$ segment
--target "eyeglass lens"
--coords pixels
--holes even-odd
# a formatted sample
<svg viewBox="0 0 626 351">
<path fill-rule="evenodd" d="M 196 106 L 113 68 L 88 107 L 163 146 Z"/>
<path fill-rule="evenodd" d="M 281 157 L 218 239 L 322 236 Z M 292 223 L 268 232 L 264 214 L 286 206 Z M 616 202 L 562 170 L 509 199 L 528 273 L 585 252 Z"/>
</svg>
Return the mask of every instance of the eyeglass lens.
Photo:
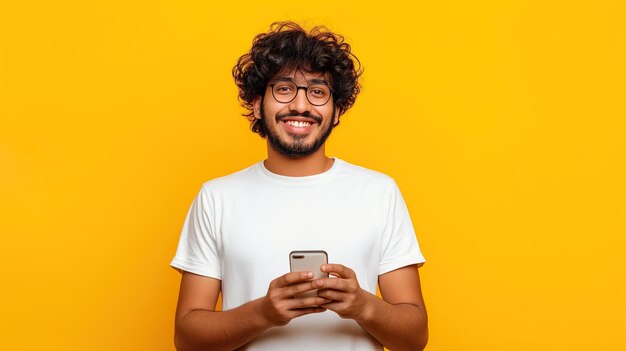
<svg viewBox="0 0 626 351">
<path fill-rule="evenodd" d="M 306 87 L 298 87 L 295 83 L 286 81 L 280 81 L 273 84 L 272 91 L 274 98 L 279 102 L 284 103 L 288 103 L 294 100 L 297 95 L 298 90 L 302 89 L 306 89 L 306 96 L 308 100 L 312 105 L 321 106 L 328 102 L 331 96 L 331 92 L 329 87 L 323 84 L 313 84 Z"/>
</svg>

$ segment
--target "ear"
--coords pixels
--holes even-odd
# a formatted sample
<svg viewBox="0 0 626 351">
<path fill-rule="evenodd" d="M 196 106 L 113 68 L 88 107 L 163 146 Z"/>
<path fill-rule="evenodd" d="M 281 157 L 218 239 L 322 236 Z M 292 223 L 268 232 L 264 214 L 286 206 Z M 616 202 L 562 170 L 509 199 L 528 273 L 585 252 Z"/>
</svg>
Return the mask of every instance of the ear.
<svg viewBox="0 0 626 351">
<path fill-rule="evenodd" d="M 341 109 L 337 106 L 334 107 L 335 110 L 333 122 L 333 126 L 335 126 L 339 124 L 340 117 L 342 113 Z"/>
<path fill-rule="evenodd" d="M 262 108 L 261 104 L 261 100 L 262 100 L 261 96 L 257 96 L 253 101 L 253 108 L 254 118 L 260 120 L 261 118 L 261 108 Z"/>
</svg>

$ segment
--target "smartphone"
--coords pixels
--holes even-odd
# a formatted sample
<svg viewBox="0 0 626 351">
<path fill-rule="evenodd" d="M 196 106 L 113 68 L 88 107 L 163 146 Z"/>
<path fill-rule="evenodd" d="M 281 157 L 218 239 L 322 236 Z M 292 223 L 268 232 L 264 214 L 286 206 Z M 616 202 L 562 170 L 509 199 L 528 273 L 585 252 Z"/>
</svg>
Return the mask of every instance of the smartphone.
<svg viewBox="0 0 626 351">
<path fill-rule="evenodd" d="M 321 265 L 328 263 L 328 256 L 326 252 L 321 250 L 312 250 L 308 251 L 293 251 L 289 254 L 290 266 L 291 272 L 309 271 L 313 273 L 315 279 L 324 278 L 328 278 L 328 273 L 324 273 L 320 271 Z M 317 290 L 311 290 L 295 296 L 296 297 L 310 297 L 317 296 Z"/>
</svg>

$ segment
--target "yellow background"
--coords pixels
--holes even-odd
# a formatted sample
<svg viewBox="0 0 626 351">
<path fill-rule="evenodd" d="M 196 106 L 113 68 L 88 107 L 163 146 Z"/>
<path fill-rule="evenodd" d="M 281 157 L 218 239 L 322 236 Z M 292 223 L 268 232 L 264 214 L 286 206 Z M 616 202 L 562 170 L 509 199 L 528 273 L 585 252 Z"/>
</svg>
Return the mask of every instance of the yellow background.
<svg viewBox="0 0 626 351">
<path fill-rule="evenodd" d="M 430 321 L 430 350 L 623 350 L 626 346 L 625 258 L 626 134 L 626 6 L 624 1 L 480 1 L 368 2 L 56 1 L 0 1 L 0 350 L 173 350 L 173 317 L 180 275 L 169 267 L 186 212 L 202 182 L 243 168 L 265 157 L 264 141 L 248 130 L 229 71 L 256 34 L 266 30 L 272 21 L 293 19 L 308 27 L 321 23 L 344 35 L 365 67 L 362 93 L 328 143 L 328 154 L 393 175 L 402 188 L 427 262 L 421 272 Z"/>
</svg>

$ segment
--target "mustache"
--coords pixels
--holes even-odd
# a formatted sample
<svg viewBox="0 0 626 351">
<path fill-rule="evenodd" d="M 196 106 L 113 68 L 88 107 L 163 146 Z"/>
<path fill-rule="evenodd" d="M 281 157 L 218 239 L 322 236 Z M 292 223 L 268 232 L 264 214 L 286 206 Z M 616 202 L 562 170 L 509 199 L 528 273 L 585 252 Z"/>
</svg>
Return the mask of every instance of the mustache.
<svg viewBox="0 0 626 351">
<path fill-rule="evenodd" d="M 281 121 L 283 119 L 287 117 L 303 117 L 311 119 L 313 119 L 316 123 L 321 124 L 322 120 L 322 117 L 317 115 L 311 114 L 311 113 L 307 111 L 303 113 L 300 113 L 296 111 L 285 112 L 287 113 L 278 114 L 276 115 L 275 119 L 277 123 Z"/>
</svg>

